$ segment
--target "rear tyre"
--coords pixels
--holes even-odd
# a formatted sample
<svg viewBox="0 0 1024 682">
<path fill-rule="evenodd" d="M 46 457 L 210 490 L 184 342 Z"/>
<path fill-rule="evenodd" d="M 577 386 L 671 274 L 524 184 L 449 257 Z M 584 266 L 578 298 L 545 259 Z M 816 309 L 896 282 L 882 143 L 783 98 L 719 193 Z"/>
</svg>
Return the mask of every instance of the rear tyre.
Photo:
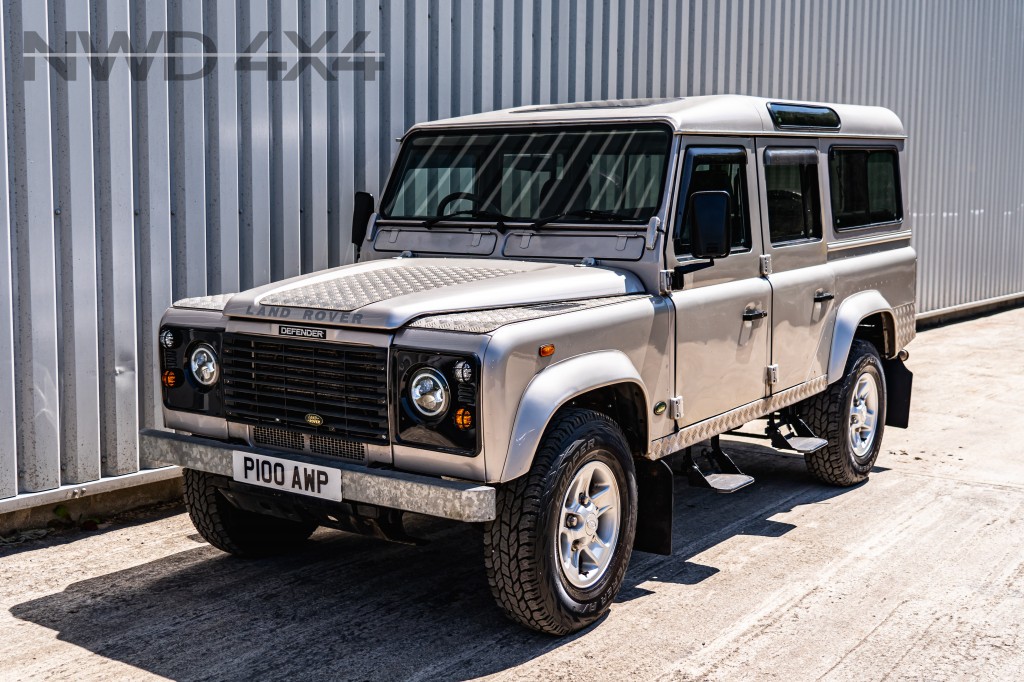
<svg viewBox="0 0 1024 682">
<path fill-rule="evenodd" d="M 886 384 L 880 358 L 873 344 L 855 339 L 850 351 L 844 376 L 825 391 L 803 402 L 799 411 L 816 435 L 829 440 L 826 447 L 805 456 L 809 472 L 823 482 L 838 486 L 850 486 L 865 481 L 879 454 L 884 429 L 886 409 Z"/>
<path fill-rule="evenodd" d="M 529 473 L 498 489 L 496 520 L 485 526 L 485 564 L 492 594 L 509 617 L 527 627 L 554 635 L 565 635 L 585 628 L 606 613 L 621 587 L 630 558 L 636 528 L 637 486 L 631 452 L 620 428 L 606 416 L 590 410 L 570 409 L 555 418 L 544 436 Z"/>
<path fill-rule="evenodd" d="M 240 509 L 231 504 L 220 491 L 224 477 L 196 470 L 184 469 L 183 474 L 185 504 L 191 520 L 202 537 L 214 547 L 240 557 L 260 557 L 276 555 L 294 551 L 315 531 L 317 525 L 313 523 L 304 523 L 262 515 Z"/>
</svg>

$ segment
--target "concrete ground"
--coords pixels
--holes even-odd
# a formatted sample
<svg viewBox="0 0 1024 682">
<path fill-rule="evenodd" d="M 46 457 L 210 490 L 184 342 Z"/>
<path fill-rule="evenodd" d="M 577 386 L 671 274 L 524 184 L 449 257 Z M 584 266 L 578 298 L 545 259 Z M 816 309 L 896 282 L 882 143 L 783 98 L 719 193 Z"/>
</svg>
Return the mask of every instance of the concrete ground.
<svg viewBox="0 0 1024 682">
<path fill-rule="evenodd" d="M 235 560 L 202 543 L 179 506 L 90 533 L 63 534 L 0 551 L 0 679 L 463 679 L 468 678 L 596 680 L 647 679 L 1024 679 L 1024 433 L 1023 309 L 922 332 L 910 347 L 916 386 L 911 430 L 888 430 L 877 468 L 866 484 L 850 489 L 832 489 L 812 482 L 799 458 L 776 456 L 761 445 L 730 443 L 739 465 L 757 478 L 756 485 L 727 497 L 677 484 L 675 552 L 671 557 L 635 554 L 622 593 L 609 616 L 579 636 L 558 639 L 531 633 L 505 620 L 491 600 L 483 577 L 479 529 L 422 518 L 409 525 L 432 541 L 423 547 L 403 546 L 322 530 L 306 552 L 290 558 L 250 562 Z"/>
</svg>

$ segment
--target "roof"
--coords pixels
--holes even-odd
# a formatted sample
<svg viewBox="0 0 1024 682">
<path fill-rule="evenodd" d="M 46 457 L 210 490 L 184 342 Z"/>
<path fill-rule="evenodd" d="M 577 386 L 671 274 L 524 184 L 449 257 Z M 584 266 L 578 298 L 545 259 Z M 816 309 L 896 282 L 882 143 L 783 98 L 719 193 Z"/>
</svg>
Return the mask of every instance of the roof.
<svg viewBox="0 0 1024 682">
<path fill-rule="evenodd" d="M 620 121 L 665 121 L 680 133 L 707 134 L 791 135 L 823 137 L 867 137 L 906 138 L 905 130 L 898 116 L 890 110 L 882 107 L 795 101 L 736 95 L 705 96 L 655 99 L 641 99 L 526 106 L 476 114 L 418 124 L 412 130 L 430 129 L 455 126 L 462 127 L 504 126 L 539 123 L 613 122 Z M 773 103 L 804 105 L 832 108 L 838 115 L 842 125 L 837 129 L 818 128 L 810 129 L 778 129 L 769 113 L 768 105 Z"/>
</svg>

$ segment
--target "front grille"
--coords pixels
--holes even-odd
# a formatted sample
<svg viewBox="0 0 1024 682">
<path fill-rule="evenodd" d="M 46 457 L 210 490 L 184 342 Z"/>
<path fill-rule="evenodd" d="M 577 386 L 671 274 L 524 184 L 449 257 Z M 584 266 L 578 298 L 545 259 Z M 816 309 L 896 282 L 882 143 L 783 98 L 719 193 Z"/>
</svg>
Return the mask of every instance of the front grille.
<svg viewBox="0 0 1024 682">
<path fill-rule="evenodd" d="M 363 442 L 384 443 L 388 441 L 387 392 L 387 349 L 232 333 L 225 333 L 223 341 L 223 381 L 226 416 L 228 420 L 258 426 L 290 429 L 332 438 L 340 437 Z M 312 414 L 318 416 L 323 422 L 314 426 Z"/>
</svg>

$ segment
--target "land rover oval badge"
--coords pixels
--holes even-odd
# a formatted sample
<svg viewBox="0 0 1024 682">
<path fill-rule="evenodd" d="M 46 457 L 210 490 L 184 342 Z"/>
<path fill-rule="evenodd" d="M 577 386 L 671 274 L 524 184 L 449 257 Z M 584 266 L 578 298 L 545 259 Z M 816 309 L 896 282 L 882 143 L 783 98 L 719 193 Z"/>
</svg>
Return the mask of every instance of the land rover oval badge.
<svg viewBox="0 0 1024 682">
<path fill-rule="evenodd" d="M 322 425 L 324 421 L 321 416 L 313 413 L 305 415 L 305 421 L 309 424 L 313 426 L 318 426 Z"/>
</svg>

